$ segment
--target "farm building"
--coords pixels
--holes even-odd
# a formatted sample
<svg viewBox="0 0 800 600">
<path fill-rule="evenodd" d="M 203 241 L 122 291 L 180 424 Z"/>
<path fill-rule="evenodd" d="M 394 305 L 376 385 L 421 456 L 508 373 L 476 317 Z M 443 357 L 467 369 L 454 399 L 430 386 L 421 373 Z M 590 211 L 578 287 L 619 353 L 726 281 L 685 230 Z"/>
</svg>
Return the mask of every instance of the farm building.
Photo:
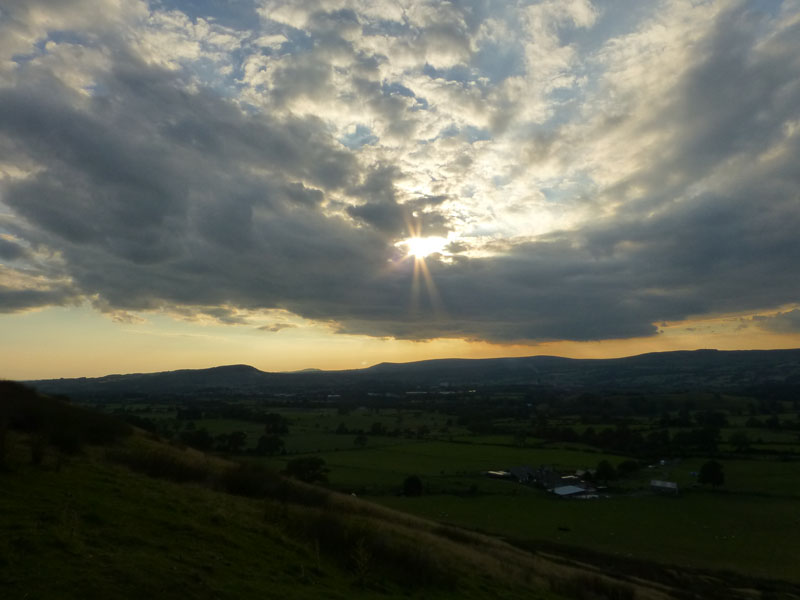
<svg viewBox="0 0 800 600">
<path fill-rule="evenodd" d="M 565 485 L 553 488 L 552 491 L 556 496 L 561 497 L 575 497 L 587 493 L 587 489 L 583 487 L 575 485 Z"/>
<path fill-rule="evenodd" d="M 510 473 L 512 477 L 516 479 L 519 483 L 528 484 L 533 483 L 536 479 L 536 473 L 531 467 L 527 466 L 518 466 L 510 468 Z"/>
<path fill-rule="evenodd" d="M 509 471 L 499 470 L 491 470 L 489 471 L 485 471 L 483 474 L 488 477 L 498 479 L 511 479 L 512 475 Z"/>
<path fill-rule="evenodd" d="M 650 485 L 651 490 L 657 493 L 671 495 L 677 495 L 679 491 L 678 485 L 676 482 L 656 480 L 651 480 Z"/>
</svg>

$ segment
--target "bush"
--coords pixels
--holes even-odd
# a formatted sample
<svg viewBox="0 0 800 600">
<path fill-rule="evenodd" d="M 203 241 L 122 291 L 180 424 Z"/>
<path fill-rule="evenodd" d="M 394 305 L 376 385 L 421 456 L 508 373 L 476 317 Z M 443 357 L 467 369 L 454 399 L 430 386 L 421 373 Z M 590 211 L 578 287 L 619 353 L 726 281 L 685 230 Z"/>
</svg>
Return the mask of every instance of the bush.
<svg viewBox="0 0 800 600">
<path fill-rule="evenodd" d="M 617 467 L 617 472 L 618 476 L 623 478 L 631 476 L 639 470 L 639 465 L 637 461 L 631 460 L 623 460 Z"/>
<path fill-rule="evenodd" d="M 210 469 L 206 463 L 181 455 L 178 451 L 158 450 L 116 450 L 107 452 L 107 457 L 111 460 L 129 467 L 133 470 L 156 478 L 167 479 L 178 483 L 189 482 L 203 482 L 209 479 Z"/>
<path fill-rule="evenodd" d="M 617 474 L 616 470 L 610 462 L 606 460 L 601 460 L 598 464 L 596 469 L 595 476 L 596 480 L 606 483 L 610 480 L 616 479 Z"/>
<path fill-rule="evenodd" d="M 723 484 L 725 480 L 723 466 L 717 461 L 712 460 L 703 464 L 700 470 L 698 478 L 698 482 L 702 484 L 710 484 L 715 487 Z"/>
<path fill-rule="evenodd" d="M 332 510 L 322 510 L 310 517 L 306 512 L 301 518 L 291 519 L 291 525 L 295 533 L 315 542 L 323 552 L 330 556 L 344 567 L 352 570 L 361 585 L 374 574 L 376 579 L 390 579 L 405 587 L 438 586 L 453 589 L 457 582 L 457 575 L 449 566 L 442 564 L 435 551 L 418 538 L 405 535 L 390 529 L 376 528 L 374 523 Z"/>
<path fill-rule="evenodd" d="M 184 443 L 197 449 L 203 451 L 211 450 L 214 444 L 214 440 L 210 433 L 204 428 L 192 431 L 185 431 L 180 434 L 180 440 Z"/>
<path fill-rule="evenodd" d="M 327 470 L 325 465 L 325 461 L 319 457 L 311 456 L 313 457 L 304 457 L 293 459 L 288 462 L 284 473 L 287 475 L 308 483 L 327 483 Z"/>
<path fill-rule="evenodd" d="M 406 496 L 421 496 L 423 492 L 423 483 L 419 476 L 415 475 L 410 475 L 403 481 L 403 494 Z"/>
<path fill-rule="evenodd" d="M 242 463 L 236 466 L 224 470 L 220 476 L 221 487 L 229 493 L 237 495 L 260 498 L 275 490 L 280 484 L 280 478 L 278 474 L 263 465 L 256 463 Z"/>
</svg>

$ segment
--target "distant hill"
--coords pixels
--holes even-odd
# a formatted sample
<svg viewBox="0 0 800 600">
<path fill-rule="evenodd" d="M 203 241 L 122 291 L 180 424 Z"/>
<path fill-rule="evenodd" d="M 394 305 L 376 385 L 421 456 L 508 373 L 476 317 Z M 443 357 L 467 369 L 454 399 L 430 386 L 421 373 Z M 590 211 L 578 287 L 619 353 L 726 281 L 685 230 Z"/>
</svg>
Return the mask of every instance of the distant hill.
<svg viewBox="0 0 800 600">
<path fill-rule="evenodd" d="M 291 373 L 264 372 L 247 365 L 234 365 L 195 370 L 182 370 L 143 374 L 113 375 L 95 378 L 56 379 L 27 382 L 42 392 L 81 398 L 106 399 L 135 397 L 244 395 L 249 396 L 306 393 L 326 393 L 423 390 L 435 387 L 451 389 L 508 386 L 541 386 L 571 390 L 641 390 L 682 391 L 691 390 L 724 391 L 768 388 L 779 390 L 800 388 L 800 349 L 787 350 L 741 351 L 700 350 L 653 353 L 617 359 L 573 359 L 551 356 L 485 359 L 444 359 L 402 363 L 382 363 L 363 369 L 340 371 L 299 371 Z"/>
</svg>

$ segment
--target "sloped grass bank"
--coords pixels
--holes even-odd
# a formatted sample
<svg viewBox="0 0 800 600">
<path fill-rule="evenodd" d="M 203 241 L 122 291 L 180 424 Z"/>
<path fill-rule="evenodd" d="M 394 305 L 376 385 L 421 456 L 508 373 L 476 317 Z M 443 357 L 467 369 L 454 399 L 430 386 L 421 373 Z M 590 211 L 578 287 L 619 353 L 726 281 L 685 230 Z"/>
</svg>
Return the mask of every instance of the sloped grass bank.
<svg viewBox="0 0 800 600">
<path fill-rule="evenodd" d="M 137 434 L 111 448 L 91 448 L 62 462 L 53 450 L 36 466 L 28 458 L 29 436 L 14 434 L 10 443 L 9 468 L 0 475 L 0 594 L 4 597 L 57 598 L 139 598 L 145 595 L 161 598 L 375 598 L 400 597 L 431 598 L 609 598 L 655 600 L 669 596 L 647 586 L 624 583 L 568 565 L 562 565 L 487 536 L 439 524 L 265 472 L 263 468 L 233 464 L 189 450 L 171 447 Z"/>
</svg>

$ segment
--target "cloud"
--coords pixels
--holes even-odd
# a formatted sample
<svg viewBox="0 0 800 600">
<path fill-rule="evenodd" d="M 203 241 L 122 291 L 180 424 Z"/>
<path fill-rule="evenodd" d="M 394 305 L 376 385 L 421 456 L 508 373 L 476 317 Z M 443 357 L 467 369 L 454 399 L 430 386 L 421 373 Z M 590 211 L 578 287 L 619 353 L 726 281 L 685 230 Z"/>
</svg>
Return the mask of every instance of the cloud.
<svg viewBox="0 0 800 600">
<path fill-rule="evenodd" d="M 295 328 L 298 326 L 293 324 L 287 323 L 272 323 L 274 324 L 264 325 L 257 328 L 259 331 L 263 331 L 272 333 L 276 333 L 284 329 Z"/>
<path fill-rule="evenodd" d="M 0 262 L 0 311 L 85 302 L 116 318 L 147 310 L 227 324 L 250 324 L 252 312 L 277 309 L 351 333 L 412 339 L 451 337 L 497 341 L 588 340 L 656 335 L 658 323 L 729 312 L 764 311 L 796 302 L 800 292 L 794 273 L 799 260 L 800 188 L 800 17 L 789 2 L 777 14 L 761 13 L 745 4 L 667 2 L 658 13 L 633 17 L 623 30 L 604 30 L 614 19 L 585 1 L 539 3 L 522 11 L 486 3 L 386 5 L 328 2 L 246 4 L 225 20 L 205 6 L 109 3 L 102 17 L 86 2 L 47 14 L 48 2 L 13 3 L 13 19 L 0 25 L 0 59 Z M 430 284 L 395 244 L 416 233 L 448 237 L 451 255 L 427 258 Z M 760 322 L 765 328 L 791 328 L 794 311 Z M 278 320 L 259 329 L 272 332 L 291 325 Z M 240 17 L 257 11 L 260 21 Z"/>
<path fill-rule="evenodd" d="M 0 237 L 0 259 L 11 261 L 28 256 L 28 250 L 19 244 L 12 238 L 11 239 Z"/>
<path fill-rule="evenodd" d="M 780 313 L 773 316 L 756 316 L 752 319 L 763 329 L 778 333 L 800 333 L 800 309 L 793 310 Z"/>
</svg>

